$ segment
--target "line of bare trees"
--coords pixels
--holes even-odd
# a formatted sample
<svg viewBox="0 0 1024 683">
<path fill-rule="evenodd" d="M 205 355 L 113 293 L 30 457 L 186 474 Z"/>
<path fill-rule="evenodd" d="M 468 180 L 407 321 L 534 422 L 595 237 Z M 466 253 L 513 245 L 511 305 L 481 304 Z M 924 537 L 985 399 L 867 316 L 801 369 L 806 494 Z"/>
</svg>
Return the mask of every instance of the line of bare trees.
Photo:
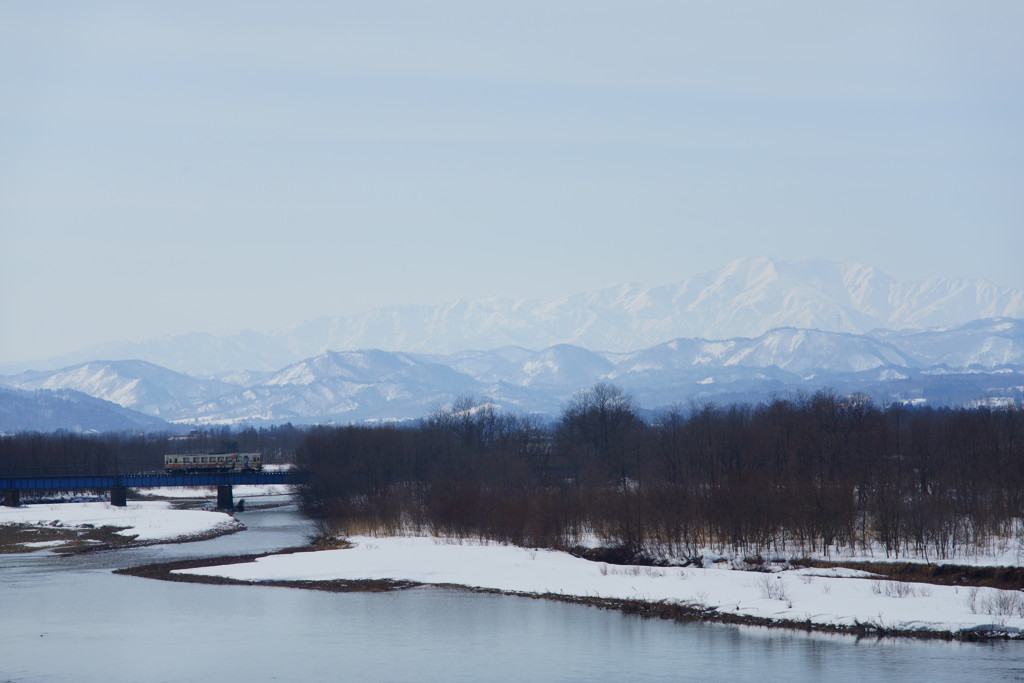
<svg viewBox="0 0 1024 683">
<path fill-rule="evenodd" d="M 22 433 L 0 437 L 0 475 L 9 476 L 70 475 L 104 474 L 143 471 L 157 468 L 166 447 L 166 438 L 131 434 L 104 434 L 86 435 L 65 432 L 61 433 Z"/>
<path fill-rule="evenodd" d="M 314 475 L 302 490 L 303 507 L 326 527 L 343 531 L 416 532 L 486 538 L 531 546 L 568 548 L 592 537 L 628 556 L 657 555 L 692 556 L 707 546 L 746 552 L 826 551 L 840 547 L 940 557 L 982 549 L 1015 533 L 1024 512 L 1024 412 L 1018 410 L 879 407 L 862 398 L 840 398 L 828 393 L 755 405 L 694 405 L 675 407 L 646 424 L 632 399 L 616 387 L 601 383 L 569 400 L 556 424 L 497 412 L 492 406 L 464 398 L 413 426 L 312 428 L 297 451 L 297 461 Z"/>
</svg>

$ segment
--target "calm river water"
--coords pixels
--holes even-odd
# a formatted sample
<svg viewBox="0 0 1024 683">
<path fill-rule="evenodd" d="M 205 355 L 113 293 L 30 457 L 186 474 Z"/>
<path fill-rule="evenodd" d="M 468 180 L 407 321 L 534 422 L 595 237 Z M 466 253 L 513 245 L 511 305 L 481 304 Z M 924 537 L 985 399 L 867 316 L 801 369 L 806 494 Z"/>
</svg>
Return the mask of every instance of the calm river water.
<svg viewBox="0 0 1024 683">
<path fill-rule="evenodd" d="M 778 630 L 645 620 L 595 608 L 528 599 L 422 588 L 385 594 L 336 594 L 283 588 L 181 584 L 112 575 L 111 569 L 176 559 L 262 551 L 304 543 L 309 525 L 293 508 L 239 513 L 249 530 L 207 542 L 102 552 L 67 557 L 48 553 L 0 557 L 0 681 L 175 681 L 528 681 L 979 681 L 1024 680 L 1024 643 L 967 644 L 906 641 L 858 641 L 850 637 L 811 635 Z"/>
</svg>

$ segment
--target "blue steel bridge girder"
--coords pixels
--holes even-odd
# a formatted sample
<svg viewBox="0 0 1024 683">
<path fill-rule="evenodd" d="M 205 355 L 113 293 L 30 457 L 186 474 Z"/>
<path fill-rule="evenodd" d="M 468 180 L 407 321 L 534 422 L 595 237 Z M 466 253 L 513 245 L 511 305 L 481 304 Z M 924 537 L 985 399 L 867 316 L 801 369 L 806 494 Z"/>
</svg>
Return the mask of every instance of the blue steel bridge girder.
<svg viewBox="0 0 1024 683">
<path fill-rule="evenodd" d="M 266 485 L 271 484 L 297 484 L 303 481 L 303 475 L 293 472 L 262 472 L 256 473 L 139 474 L 101 475 L 50 475 L 31 477 L 0 477 L 0 491 L 4 491 L 4 505 L 17 507 L 20 501 L 19 491 L 42 490 L 66 491 L 70 490 L 143 488 L 173 486 L 177 487 L 204 486 L 229 487 L 236 484 Z M 112 504 L 124 505 L 124 499 L 118 496 L 116 500 L 112 496 Z"/>
</svg>

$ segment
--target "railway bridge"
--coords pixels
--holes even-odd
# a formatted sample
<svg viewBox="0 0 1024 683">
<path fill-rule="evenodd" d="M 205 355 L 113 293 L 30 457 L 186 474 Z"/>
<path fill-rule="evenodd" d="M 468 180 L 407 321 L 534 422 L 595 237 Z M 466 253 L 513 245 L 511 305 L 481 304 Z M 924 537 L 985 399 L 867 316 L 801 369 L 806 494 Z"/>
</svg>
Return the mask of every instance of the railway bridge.
<svg viewBox="0 0 1024 683">
<path fill-rule="evenodd" d="M 3 492 L 3 506 L 19 507 L 21 491 L 52 490 L 60 491 L 105 489 L 110 491 L 110 504 L 117 506 L 126 506 L 127 488 L 218 486 L 218 509 L 228 509 L 234 507 L 232 485 L 298 484 L 304 480 L 304 474 L 292 471 L 246 472 L 178 474 L 147 473 L 80 475 L 51 475 L 8 477 L 0 477 L 0 488 Z"/>
</svg>

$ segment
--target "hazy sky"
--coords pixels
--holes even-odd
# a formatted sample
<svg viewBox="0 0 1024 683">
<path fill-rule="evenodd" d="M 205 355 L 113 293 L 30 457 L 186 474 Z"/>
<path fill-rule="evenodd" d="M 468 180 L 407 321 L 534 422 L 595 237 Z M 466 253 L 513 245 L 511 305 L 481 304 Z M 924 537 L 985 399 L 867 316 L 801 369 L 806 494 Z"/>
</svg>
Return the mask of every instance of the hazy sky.
<svg viewBox="0 0 1024 683">
<path fill-rule="evenodd" d="M 727 2 L 598 2 L 131 2 L 4 2 L 0 9 L 0 361 L 37 359 L 109 339 L 138 340 L 175 332 L 269 330 L 308 318 L 407 303 L 438 303 L 465 296 L 552 297 L 628 281 L 657 286 L 756 255 L 868 263 L 902 280 L 944 275 L 983 277 L 999 285 L 1024 288 L 1024 51 L 1022 2 Z"/>
</svg>

